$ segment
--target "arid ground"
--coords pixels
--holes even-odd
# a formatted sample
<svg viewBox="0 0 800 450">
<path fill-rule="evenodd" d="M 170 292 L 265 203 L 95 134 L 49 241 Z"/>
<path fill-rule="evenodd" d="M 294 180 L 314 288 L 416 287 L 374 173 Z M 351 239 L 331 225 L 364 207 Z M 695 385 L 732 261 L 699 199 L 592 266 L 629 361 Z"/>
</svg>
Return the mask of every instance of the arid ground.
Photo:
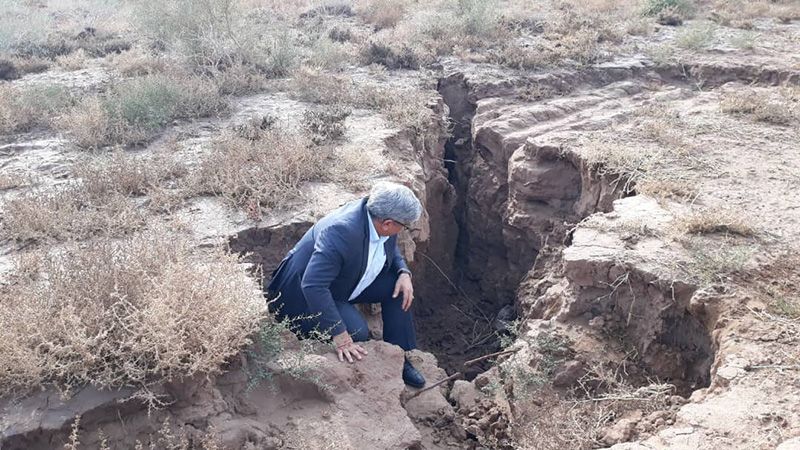
<svg viewBox="0 0 800 450">
<path fill-rule="evenodd" d="M 271 449 L 800 449 L 800 2 L 795 0 L 174 0 L 4 0 L 0 6 L 0 448 Z M 401 249 L 414 273 L 416 321 L 421 347 L 408 355 L 431 383 L 452 379 L 418 395 L 400 380 L 403 351 L 382 341 L 379 309 L 364 308 L 372 331 L 368 358 L 353 365 L 338 362 L 326 337 L 300 340 L 268 314 L 260 283 L 317 218 L 366 193 L 376 180 L 400 181 L 413 189 L 426 209 L 421 220 L 401 236 Z"/>
</svg>

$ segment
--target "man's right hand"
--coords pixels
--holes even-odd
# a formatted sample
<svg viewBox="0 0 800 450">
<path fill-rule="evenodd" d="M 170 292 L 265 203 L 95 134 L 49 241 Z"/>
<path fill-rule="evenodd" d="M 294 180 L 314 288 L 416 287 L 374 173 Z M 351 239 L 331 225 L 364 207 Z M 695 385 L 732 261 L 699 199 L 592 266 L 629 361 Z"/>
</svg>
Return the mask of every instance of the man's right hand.
<svg viewBox="0 0 800 450">
<path fill-rule="evenodd" d="M 351 363 L 353 363 L 354 359 L 361 360 L 362 356 L 367 356 L 367 351 L 362 347 L 354 342 L 348 332 L 344 330 L 344 332 L 333 337 L 333 341 L 337 351 L 340 362 L 344 362 L 345 358 Z"/>
</svg>

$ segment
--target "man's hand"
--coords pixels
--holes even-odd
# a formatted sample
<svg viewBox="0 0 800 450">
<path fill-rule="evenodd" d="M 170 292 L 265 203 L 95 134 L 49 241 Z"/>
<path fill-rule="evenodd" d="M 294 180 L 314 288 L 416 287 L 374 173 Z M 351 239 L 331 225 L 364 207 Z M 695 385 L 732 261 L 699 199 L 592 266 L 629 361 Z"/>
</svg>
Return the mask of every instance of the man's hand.
<svg viewBox="0 0 800 450">
<path fill-rule="evenodd" d="M 403 293 L 402 304 L 402 308 L 404 311 L 408 311 L 413 301 L 413 287 L 410 274 L 405 273 L 401 273 L 399 276 L 395 286 L 394 292 L 392 297 L 396 299 L 401 291 Z"/>
<path fill-rule="evenodd" d="M 364 348 L 354 342 L 348 332 L 344 330 L 344 332 L 333 337 L 333 341 L 336 347 L 338 355 L 340 361 L 343 362 L 345 358 L 351 363 L 354 363 L 353 356 L 358 360 L 362 360 L 362 355 L 365 356 L 369 353 Z"/>
</svg>

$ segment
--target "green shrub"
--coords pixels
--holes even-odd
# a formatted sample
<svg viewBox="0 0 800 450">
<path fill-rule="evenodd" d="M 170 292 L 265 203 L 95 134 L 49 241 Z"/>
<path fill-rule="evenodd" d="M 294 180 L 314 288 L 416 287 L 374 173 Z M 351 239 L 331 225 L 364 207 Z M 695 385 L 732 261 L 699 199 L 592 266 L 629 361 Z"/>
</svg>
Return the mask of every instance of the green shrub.
<svg viewBox="0 0 800 450">
<path fill-rule="evenodd" d="M 647 16 L 657 16 L 663 12 L 670 12 L 681 15 L 685 18 L 690 18 L 695 10 L 695 6 L 692 0 L 647 0 L 642 13 Z"/>
<path fill-rule="evenodd" d="M 127 80 L 117 85 L 108 93 L 99 97 L 86 99 L 77 107 L 60 119 L 61 128 L 70 133 L 79 145 L 88 148 L 114 144 L 134 144 L 146 142 L 157 134 L 174 120 L 215 116 L 226 112 L 228 107 L 227 101 L 222 97 L 216 84 L 207 78 L 196 76 L 180 76 L 160 74 L 155 74 Z"/>
</svg>

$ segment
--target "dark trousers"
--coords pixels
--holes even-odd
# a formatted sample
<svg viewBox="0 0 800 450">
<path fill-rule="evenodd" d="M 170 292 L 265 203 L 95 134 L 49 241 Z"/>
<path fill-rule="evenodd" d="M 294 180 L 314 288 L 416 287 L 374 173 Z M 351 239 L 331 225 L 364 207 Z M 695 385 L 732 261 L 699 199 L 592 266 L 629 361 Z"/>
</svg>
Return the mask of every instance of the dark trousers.
<svg viewBox="0 0 800 450">
<path fill-rule="evenodd" d="M 336 306 L 349 333 L 354 341 L 366 341 L 369 337 L 369 332 L 366 320 L 353 304 L 360 303 L 381 303 L 383 327 L 383 338 L 386 342 L 397 345 L 406 350 L 416 349 L 416 338 L 411 311 L 402 311 L 402 292 L 396 299 L 392 297 L 398 275 L 384 269 L 378 276 L 359 296 L 349 302 L 336 302 Z M 319 322 L 311 313 L 304 298 L 290 298 L 281 294 L 270 306 L 271 310 L 276 313 L 279 320 L 289 319 L 296 328 L 304 335 L 308 336 L 319 330 Z"/>
</svg>

